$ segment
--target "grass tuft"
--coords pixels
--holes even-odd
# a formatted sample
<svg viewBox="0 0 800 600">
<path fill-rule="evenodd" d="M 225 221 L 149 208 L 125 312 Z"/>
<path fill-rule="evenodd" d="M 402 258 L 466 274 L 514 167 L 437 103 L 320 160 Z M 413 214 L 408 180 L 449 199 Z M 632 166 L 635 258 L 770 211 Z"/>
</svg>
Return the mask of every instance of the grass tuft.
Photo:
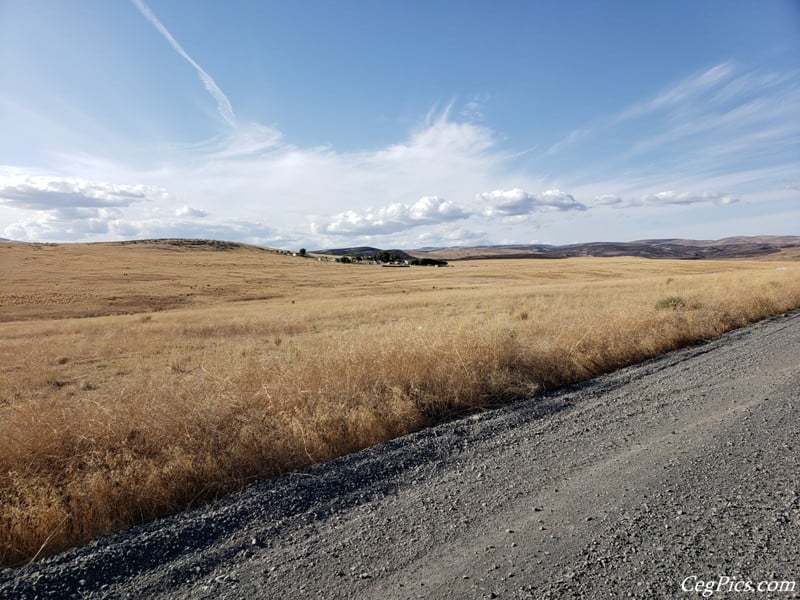
<svg viewBox="0 0 800 600">
<path fill-rule="evenodd" d="M 658 310 L 670 309 L 675 310 L 687 307 L 686 301 L 680 296 L 669 296 L 659 300 L 654 307 Z"/>
</svg>

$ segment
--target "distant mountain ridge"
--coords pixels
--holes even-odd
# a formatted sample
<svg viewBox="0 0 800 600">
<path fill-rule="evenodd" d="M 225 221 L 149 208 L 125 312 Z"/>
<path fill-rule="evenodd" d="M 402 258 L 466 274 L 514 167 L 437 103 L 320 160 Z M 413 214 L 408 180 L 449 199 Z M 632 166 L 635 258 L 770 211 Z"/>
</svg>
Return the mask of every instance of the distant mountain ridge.
<svg viewBox="0 0 800 600">
<path fill-rule="evenodd" d="M 637 240 L 629 242 L 594 242 L 563 245 L 525 244 L 486 246 L 429 248 L 413 250 L 383 250 L 371 247 L 361 247 L 320 250 L 313 253 L 337 256 L 366 256 L 379 252 L 393 253 L 402 258 L 412 257 L 437 259 L 450 261 L 459 260 L 501 258 L 563 258 L 587 256 L 602 257 L 628 256 L 633 257 L 675 259 L 707 259 L 750 258 L 788 252 L 800 259 L 800 236 L 738 236 L 718 240 L 664 239 Z"/>
<path fill-rule="evenodd" d="M 309 255 L 325 255 L 331 257 L 370 258 L 376 255 L 392 256 L 392 260 L 430 259 L 440 261 L 452 261 L 476 259 L 527 258 L 553 259 L 575 257 L 635 257 L 659 259 L 721 259 L 769 257 L 800 260 L 800 236 L 741 236 L 712 240 L 696 240 L 675 238 L 638 240 L 627 242 L 595 242 L 561 245 L 537 244 L 487 245 L 486 246 L 425 248 L 404 250 L 361 246 L 308 251 Z M 236 242 L 188 238 L 165 238 L 161 239 L 133 240 L 100 243 L 116 245 L 143 245 L 180 250 L 206 250 L 223 251 L 247 248 L 290 255 L 293 251 L 257 246 Z M 0 238 L 0 243 L 25 244 L 17 241 Z"/>
</svg>

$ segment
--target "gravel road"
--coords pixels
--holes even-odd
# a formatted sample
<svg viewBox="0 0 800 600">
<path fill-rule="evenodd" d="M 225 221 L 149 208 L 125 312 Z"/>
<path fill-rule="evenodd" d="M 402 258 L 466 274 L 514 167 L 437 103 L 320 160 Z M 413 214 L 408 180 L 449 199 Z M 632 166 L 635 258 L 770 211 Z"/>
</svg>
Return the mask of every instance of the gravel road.
<svg viewBox="0 0 800 600">
<path fill-rule="evenodd" d="M 800 598 L 800 313 L 796 312 L 574 387 L 508 407 L 482 412 L 328 463 L 257 484 L 205 508 L 128 530 L 22 569 L 0 571 L 0 598 L 381 598 L 648 598 L 703 597 L 681 589 L 723 580 L 722 591 L 773 581 L 796 581 L 794 593 L 715 593 L 713 597 Z"/>
</svg>

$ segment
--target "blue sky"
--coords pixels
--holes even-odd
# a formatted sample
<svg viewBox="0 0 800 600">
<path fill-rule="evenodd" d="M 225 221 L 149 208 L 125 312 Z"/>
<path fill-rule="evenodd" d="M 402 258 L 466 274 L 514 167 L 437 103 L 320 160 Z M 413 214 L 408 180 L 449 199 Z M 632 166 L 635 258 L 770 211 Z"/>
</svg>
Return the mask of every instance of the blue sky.
<svg viewBox="0 0 800 600">
<path fill-rule="evenodd" d="M 0 0 L 0 236 L 25 241 L 98 241 L 159 237 L 206 237 L 290 248 L 320 248 L 359 245 L 402 247 L 627 240 L 668 237 L 712 239 L 735 235 L 800 234 L 800 4 L 795 0 L 552 2 L 356 1 Z"/>
</svg>

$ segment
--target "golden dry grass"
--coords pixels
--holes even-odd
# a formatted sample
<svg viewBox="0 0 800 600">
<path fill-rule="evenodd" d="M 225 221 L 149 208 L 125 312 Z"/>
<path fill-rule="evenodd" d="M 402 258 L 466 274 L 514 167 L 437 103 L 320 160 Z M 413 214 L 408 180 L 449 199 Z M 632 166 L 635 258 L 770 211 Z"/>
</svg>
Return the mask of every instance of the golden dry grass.
<svg viewBox="0 0 800 600">
<path fill-rule="evenodd" d="M 587 378 L 723 332 L 764 317 L 800 307 L 800 263 L 760 261 L 652 261 L 634 259 L 504 260 L 458 262 L 451 268 L 386 269 L 375 266 L 333 264 L 284 256 L 248 247 L 223 252 L 158 244 L 110 244 L 43 246 L 0 244 L 0 460 L 0 565 L 19 564 L 116 529 L 193 506 L 255 479 L 338 456 L 423 427 L 447 415 L 526 397 L 538 391 Z"/>
</svg>

